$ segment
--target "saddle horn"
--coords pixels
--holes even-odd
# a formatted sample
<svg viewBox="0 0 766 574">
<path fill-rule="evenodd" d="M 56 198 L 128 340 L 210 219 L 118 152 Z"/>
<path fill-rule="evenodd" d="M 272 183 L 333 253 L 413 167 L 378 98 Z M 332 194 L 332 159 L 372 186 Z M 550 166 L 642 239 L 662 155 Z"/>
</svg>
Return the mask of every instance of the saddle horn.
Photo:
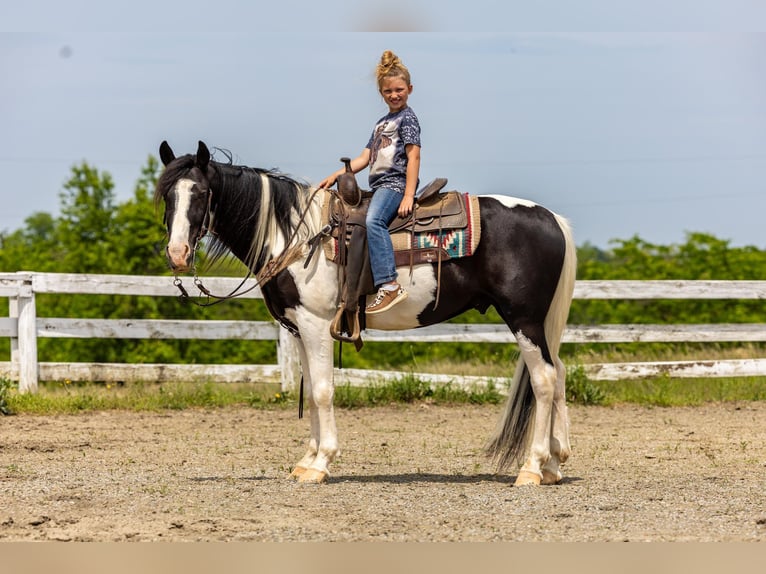
<svg viewBox="0 0 766 574">
<path fill-rule="evenodd" d="M 338 176 L 337 181 L 337 186 L 338 192 L 345 203 L 353 207 L 359 206 L 362 198 L 362 194 L 350 165 L 351 159 L 347 157 L 343 157 L 339 160 L 345 164 L 345 172 Z"/>
</svg>

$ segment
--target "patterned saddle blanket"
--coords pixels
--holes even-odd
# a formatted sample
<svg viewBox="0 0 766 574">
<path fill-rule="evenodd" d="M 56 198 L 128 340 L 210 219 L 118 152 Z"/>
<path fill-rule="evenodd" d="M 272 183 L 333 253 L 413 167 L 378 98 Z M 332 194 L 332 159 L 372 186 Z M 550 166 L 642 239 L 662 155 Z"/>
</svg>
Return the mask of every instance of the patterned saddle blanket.
<svg viewBox="0 0 766 574">
<path fill-rule="evenodd" d="M 416 203 L 413 218 L 396 218 L 389 227 L 397 266 L 435 262 L 473 255 L 479 243 L 481 234 L 478 197 L 455 191 L 435 194 L 422 203 Z M 354 226 L 364 226 L 367 209 L 372 193 L 364 192 L 359 206 L 353 207 L 336 205 L 338 200 L 329 194 L 323 208 L 323 224 L 329 224 L 334 228 L 330 240 L 324 243 L 325 256 L 332 261 L 340 263 L 341 252 L 339 240 L 341 226 L 336 225 L 343 216 L 342 208 L 346 210 L 346 241 L 348 247 Z"/>
</svg>

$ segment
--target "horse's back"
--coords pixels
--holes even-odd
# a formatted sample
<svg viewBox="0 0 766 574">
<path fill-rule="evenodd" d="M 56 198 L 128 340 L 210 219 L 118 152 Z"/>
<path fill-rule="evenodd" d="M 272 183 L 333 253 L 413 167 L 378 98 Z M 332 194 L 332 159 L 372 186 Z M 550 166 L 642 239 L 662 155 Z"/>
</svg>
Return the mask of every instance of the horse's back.
<svg viewBox="0 0 766 574">
<path fill-rule="evenodd" d="M 523 276 L 531 286 L 537 277 L 539 281 L 557 283 L 559 274 L 562 269 L 570 238 L 568 225 L 564 219 L 543 206 L 530 201 L 507 196 L 489 195 L 479 197 L 481 213 L 481 240 L 476 251 L 476 262 L 490 271 L 496 270 L 506 277 L 513 276 Z M 492 281 L 500 280 L 491 276 Z"/>
<path fill-rule="evenodd" d="M 400 309 L 415 311 L 414 324 L 422 326 L 437 324 L 471 309 L 476 309 L 483 313 L 492 305 L 507 315 L 523 315 L 543 320 L 555 294 L 567 250 L 568 228 L 562 227 L 562 219 L 548 209 L 529 201 L 503 196 L 478 196 L 480 208 L 481 238 L 474 255 L 432 264 L 428 281 L 424 281 L 422 274 L 415 284 L 408 285 L 408 269 L 399 267 L 400 281 L 413 297 L 412 305 Z M 389 325 L 381 328 L 393 328 L 395 321 L 392 315 Z M 428 292 L 422 293 L 424 287 Z"/>
</svg>

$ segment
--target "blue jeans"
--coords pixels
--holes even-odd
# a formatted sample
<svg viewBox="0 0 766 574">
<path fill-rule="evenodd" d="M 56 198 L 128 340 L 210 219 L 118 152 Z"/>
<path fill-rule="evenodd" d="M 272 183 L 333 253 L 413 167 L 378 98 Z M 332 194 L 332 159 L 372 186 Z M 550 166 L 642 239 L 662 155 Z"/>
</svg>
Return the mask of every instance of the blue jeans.
<svg viewBox="0 0 766 574">
<path fill-rule="evenodd" d="M 374 193 L 370 202 L 366 219 L 368 247 L 374 284 L 376 288 L 388 282 L 395 280 L 397 276 L 392 243 L 388 230 L 388 226 L 397 214 L 398 209 L 404 194 L 388 188 L 378 188 Z"/>
</svg>

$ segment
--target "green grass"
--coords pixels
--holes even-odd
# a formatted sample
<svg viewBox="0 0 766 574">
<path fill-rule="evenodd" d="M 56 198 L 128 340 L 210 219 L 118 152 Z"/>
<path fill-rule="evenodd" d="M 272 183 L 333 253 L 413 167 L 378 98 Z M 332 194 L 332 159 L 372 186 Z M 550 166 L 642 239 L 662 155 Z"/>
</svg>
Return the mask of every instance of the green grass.
<svg viewBox="0 0 766 574">
<path fill-rule="evenodd" d="M 566 392 L 567 398 L 567 402 L 574 404 L 593 405 L 603 405 L 609 403 L 609 396 L 608 389 L 603 388 L 587 377 L 585 370 L 581 364 L 567 369 Z"/>
<path fill-rule="evenodd" d="M 764 401 L 766 397 L 766 377 L 732 378 L 674 379 L 666 376 L 646 379 L 622 381 L 596 381 L 589 383 L 605 393 L 605 404 L 629 403 L 650 406 L 668 407 L 673 406 L 693 406 L 713 402 Z"/>
<path fill-rule="evenodd" d="M 8 399 L 12 391 L 13 385 L 10 380 L 4 379 L 0 379 L 0 414 L 5 415 L 12 413 L 8 404 Z"/>
<path fill-rule="evenodd" d="M 0 405 L 5 405 L 7 413 L 50 414 L 70 414 L 87 411 L 111 410 L 155 411 L 194 408 L 217 408 L 238 405 L 260 408 L 291 403 L 292 397 L 287 393 L 281 392 L 277 385 L 267 384 L 259 385 L 239 384 L 193 383 L 153 384 L 147 383 L 116 385 L 97 383 L 73 383 L 69 382 L 41 383 L 37 394 L 20 394 L 6 381 L 0 380 Z"/>
<path fill-rule="evenodd" d="M 48 414 L 70 414 L 87 411 L 108 410 L 158 411 L 192 408 L 217 408 L 236 405 L 257 408 L 278 407 L 297 408 L 297 393 L 281 392 L 277 385 L 249 385 L 205 383 L 179 383 L 170 385 L 136 384 L 117 385 L 92 383 L 41 383 L 37 394 L 19 394 L 9 381 L 0 381 L 0 405 L 4 405 L 7 413 Z M 375 384 L 365 388 L 342 386 L 336 387 L 335 404 L 338 408 L 354 408 L 387 404 L 425 401 L 442 404 L 497 404 L 504 399 L 494 384 L 472 389 L 465 389 L 449 384 L 435 386 L 412 375 L 407 375 L 391 382 Z"/>
<path fill-rule="evenodd" d="M 336 387 L 334 403 L 338 408 L 354 408 L 396 403 L 410 403 L 422 401 L 443 404 L 497 404 L 503 401 L 503 396 L 492 381 L 485 387 L 479 387 L 467 389 L 448 383 L 443 385 L 436 385 L 420 379 L 414 375 L 410 374 L 386 383 L 375 383 L 365 387 L 356 387 L 348 385 L 340 385 Z"/>
<path fill-rule="evenodd" d="M 4 414 L 20 413 L 50 415 L 105 410 L 153 411 L 240 406 L 259 408 L 297 408 L 297 393 L 284 393 L 274 384 L 253 385 L 249 384 L 199 383 L 109 385 L 101 383 L 41 383 L 38 394 L 19 394 L 14 383 L 0 378 L 0 411 Z M 570 404 L 591 405 L 612 405 L 626 403 L 660 407 L 691 406 L 712 402 L 766 401 L 766 377 L 738 378 L 674 379 L 665 376 L 641 380 L 619 381 L 591 381 L 580 364 L 569 368 L 567 382 L 567 399 Z M 467 389 L 451 384 L 435 385 L 410 374 L 389 382 L 374 383 L 367 387 L 340 385 L 335 389 L 335 407 L 348 409 L 402 403 L 428 402 L 434 404 L 499 404 L 505 400 L 500 390 L 505 382 Z"/>
</svg>

